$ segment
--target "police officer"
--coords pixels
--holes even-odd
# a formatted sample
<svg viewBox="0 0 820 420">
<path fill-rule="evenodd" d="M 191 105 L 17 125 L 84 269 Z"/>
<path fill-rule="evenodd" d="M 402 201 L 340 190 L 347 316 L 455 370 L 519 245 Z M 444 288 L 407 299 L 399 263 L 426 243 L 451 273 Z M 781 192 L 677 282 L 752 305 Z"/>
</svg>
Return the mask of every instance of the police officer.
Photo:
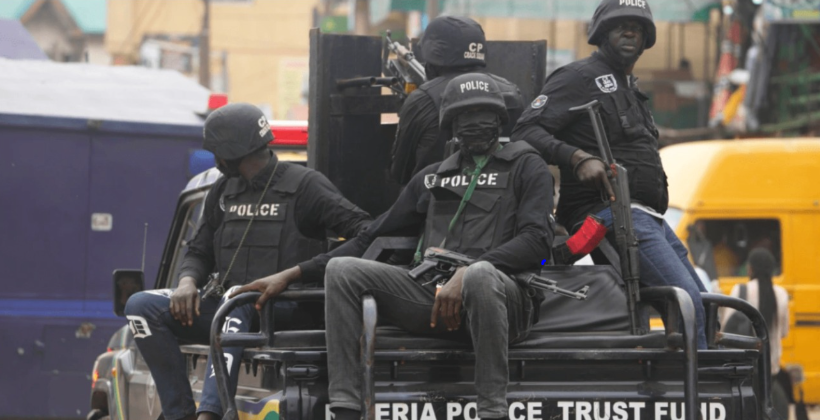
<svg viewBox="0 0 820 420">
<path fill-rule="evenodd" d="M 647 286 L 673 285 L 686 290 L 692 298 L 697 315 L 699 348 L 705 348 L 704 314 L 700 293 L 703 287 L 688 259 L 686 250 L 662 217 L 668 206 L 667 182 L 658 151 L 658 131 L 646 103 L 647 97 L 638 90 L 633 72 L 634 65 L 644 51 L 656 43 L 656 30 L 647 0 L 603 0 L 594 13 L 589 30 L 589 43 L 599 47 L 590 57 L 577 61 L 555 71 L 548 79 L 540 94 L 523 113 L 513 132 L 513 140 L 523 140 L 537 149 L 548 163 L 559 166 L 561 171 L 561 199 L 557 208 L 557 222 L 572 229 L 588 214 L 598 214 L 610 227 L 612 222 L 608 201 L 615 199 L 606 175 L 606 166 L 599 156 L 598 147 L 591 122 L 586 114 L 569 113 L 569 108 L 597 100 L 602 104 L 602 117 L 615 159 L 626 167 L 628 172 L 635 231 L 639 241 L 641 283 Z"/>
<path fill-rule="evenodd" d="M 378 218 L 356 238 L 338 248 L 339 254 L 349 256 L 330 260 L 326 274 L 326 336 L 328 357 L 330 406 L 337 420 L 359 420 L 361 401 L 359 342 L 362 322 L 361 295 L 369 290 L 377 302 L 380 315 L 408 332 L 455 337 L 470 334 L 476 353 L 476 389 L 478 397 L 478 416 L 483 419 L 507 417 L 506 390 L 509 376 L 507 354 L 508 344 L 526 338 L 542 295 L 522 288 L 508 275 L 540 269 L 540 260 L 549 254 L 553 230 L 547 215 L 552 209 L 552 180 L 547 166 L 532 147 L 523 142 L 499 146 L 500 128 L 509 121 L 506 108 L 496 80 L 487 74 L 470 73 L 454 77 L 443 92 L 440 119 L 442 129 L 458 140 L 460 150 L 442 162 L 428 166 L 415 175 L 390 209 Z M 475 258 L 478 262 L 458 270 L 436 294 L 436 284 L 412 281 L 404 268 L 358 258 L 376 237 L 405 235 L 421 235 L 419 247 L 440 246 Z"/>
<path fill-rule="evenodd" d="M 227 297 L 220 298 L 219 287 L 230 288 L 264 277 L 282 289 L 297 281 L 321 283 L 328 256 L 319 254 L 327 229 L 345 237 L 354 237 L 369 220 L 369 215 L 345 199 L 322 174 L 295 164 L 280 161 L 266 146 L 274 139 L 267 119 L 259 109 L 249 104 L 230 104 L 215 111 L 206 119 L 204 127 L 204 148 L 214 153 L 217 167 L 224 175 L 213 186 L 205 201 L 202 222 L 183 259 L 177 288 L 140 292 L 129 299 L 125 311 L 135 331 L 135 341 L 150 370 L 158 391 L 165 420 L 194 419 L 195 406 L 187 376 L 186 362 L 179 348 L 179 342 L 208 342 L 211 323 L 217 309 Z M 213 370 L 209 359 L 202 396 L 198 410 L 200 419 L 221 417 L 222 411 L 216 388 Z M 233 311 L 226 320 L 224 330 L 232 332 L 247 332 L 257 314 L 252 305 L 246 305 Z M 236 390 L 242 348 L 228 348 L 225 352 L 231 379 L 231 391 Z M 219 273 L 207 288 L 216 291 L 205 296 L 202 290 L 211 272 Z M 306 322 L 293 316 L 288 322 L 292 325 Z M 277 313 L 288 309 L 277 306 Z"/>
<path fill-rule="evenodd" d="M 391 174 L 396 181 L 404 185 L 418 172 L 429 165 L 444 159 L 446 142 L 452 138 L 448 130 L 439 130 L 439 117 L 442 93 L 450 80 L 459 75 L 471 72 L 482 72 L 494 79 L 504 97 L 511 119 L 510 125 L 505 125 L 502 135 L 509 137 L 513 124 L 523 110 L 523 102 L 518 87 L 505 79 L 484 71 L 487 51 L 484 32 L 480 25 L 470 18 L 457 16 L 444 16 L 431 20 L 420 42 L 421 58 L 425 63 L 425 71 L 428 81 L 410 94 L 405 101 L 399 113 L 399 124 L 392 152 Z"/>
</svg>

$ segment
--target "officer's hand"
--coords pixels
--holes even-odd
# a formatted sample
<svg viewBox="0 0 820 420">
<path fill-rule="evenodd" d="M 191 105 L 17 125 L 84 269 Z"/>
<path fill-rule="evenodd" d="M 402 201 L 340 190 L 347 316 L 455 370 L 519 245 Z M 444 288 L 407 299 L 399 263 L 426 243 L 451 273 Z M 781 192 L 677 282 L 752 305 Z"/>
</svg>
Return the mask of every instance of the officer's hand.
<svg viewBox="0 0 820 420">
<path fill-rule="evenodd" d="M 286 289 L 291 282 L 301 277 L 301 272 L 300 267 L 297 266 L 273 275 L 256 280 L 239 288 L 232 293 L 229 298 L 239 295 L 239 294 L 252 291 L 261 292 L 262 294 L 255 304 L 256 310 L 261 310 L 264 304 L 270 299 L 276 296 Z"/>
<path fill-rule="evenodd" d="M 437 293 L 435 299 L 431 314 L 431 328 L 435 328 L 440 315 L 448 331 L 454 331 L 459 328 L 461 320 L 460 313 L 462 305 L 462 294 L 463 276 L 467 267 L 460 267 L 451 278 Z"/>
<path fill-rule="evenodd" d="M 179 285 L 172 294 L 170 300 L 170 309 L 172 316 L 184 326 L 190 326 L 193 324 L 194 316 L 200 316 L 200 296 L 196 286 L 196 281 L 193 277 L 187 276 L 180 280 Z"/>
<path fill-rule="evenodd" d="M 610 201 L 615 201 L 615 195 L 607 176 L 607 169 L 606 165 L 603 161 L 596 159 L 587 159 L 576 168 L 575 176 L 580 181 L 587 186 L 595 189 L 608 196 Z M 591 155 L 578 149 L 572 156 L 571 161 L 574 168 L 577 163 Z"/>
</svg>

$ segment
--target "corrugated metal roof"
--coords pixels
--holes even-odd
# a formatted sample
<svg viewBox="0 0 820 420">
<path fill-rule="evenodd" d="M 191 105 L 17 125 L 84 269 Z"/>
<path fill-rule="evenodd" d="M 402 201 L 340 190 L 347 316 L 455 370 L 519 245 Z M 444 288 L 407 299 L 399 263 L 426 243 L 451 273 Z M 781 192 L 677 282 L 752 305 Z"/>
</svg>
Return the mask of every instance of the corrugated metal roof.
<svg viewBox="0 0 820 420">
<path fill-rule="evenodd" d="M 0 19 L 0 57 L 15 59 L 48 60 L 47 56 L 40 48 L 22 24 L 18 20 L 4 19 Z"/>
<path fill-rule="evenodd" d="M 35 0 L 2 0 L 0 3 L 0 18 L 19 20 L 31 6 Z"/>
<path fill-rule="evenodd" d="M 75 22 L 82 32 L 88 34 L 104 34 L 107 26 L 107 0 L 60 0 Z M 35 2 L 35 0 L 0 0 L 0 18 L 13 19 L 19 20 Z"/>
<path fill-rule="evenodd" d="M 86 34 L 104 34 L 107 26 L 107 0 L 61 0 L 64 5 L 74 19 L 78 27 Z"/>
<path fill-rule="evenodd" d="M 0 58 L 0 97 L 9 99 L 0 101 L 0 113 L 116 121 L 128 121 L 161 124 L 188 125 L 202 125 L 202 119 L 196 114 L 205 111 L 210 91 L 175 71 L 151 69 L 131 66 L 101 66 L 83 63 L 60 63 L 47 61 L 13 60 Z"/>
</svg>

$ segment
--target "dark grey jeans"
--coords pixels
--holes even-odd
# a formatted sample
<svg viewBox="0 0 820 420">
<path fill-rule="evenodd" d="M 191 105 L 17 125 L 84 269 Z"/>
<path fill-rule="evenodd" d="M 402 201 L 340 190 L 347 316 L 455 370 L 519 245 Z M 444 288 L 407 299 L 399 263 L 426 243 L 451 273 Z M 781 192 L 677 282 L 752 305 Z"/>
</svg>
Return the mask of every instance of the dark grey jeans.
<svg viewBox="0 0 820 420">
<path fill-rule="evenodd" d="M 430 317 L 435 297 L 433 287 L 420 285 L 409 277 L 406 269 L 368 260 L 347 257 L 331 259 L 326 271 L 326 330 L 328 361 L 330 406 L 357 410 L 361 408 L 361 394 L 360 337 L 362 333 L 362 296 L 369 294 L 376 300 L 380 318 L 412 333 L 449 335 L 456 337 L 460 332 L 448 332 L 443 322 L 439 321 L 434 331 L 430 326 Z M 479 262 L 470 266 L 464 274 L 462 296 L 463 300 L 462 325 L 470 335 L 476 355 L 475 380 L 479 418 L 495 418 L 508 416 L 506 395 L 509 378 L 508 365 L 508 344 L 525 339 L 532 324 L 532 298 L 511 279 L 486 262 Z"/>
</svg>

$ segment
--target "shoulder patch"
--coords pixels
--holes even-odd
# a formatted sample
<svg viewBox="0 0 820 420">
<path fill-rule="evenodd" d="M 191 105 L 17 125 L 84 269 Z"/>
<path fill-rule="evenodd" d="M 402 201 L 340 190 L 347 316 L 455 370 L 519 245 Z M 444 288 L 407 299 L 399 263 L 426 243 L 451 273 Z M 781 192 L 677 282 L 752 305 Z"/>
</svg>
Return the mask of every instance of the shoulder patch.
<svg viewBox="0 0 820 420">
<path fill-rule="evenodd" d="M 595 81 L 598 87 L 602 92 L 607 93 L 611 93 L 617 91 L 618 89 L 617 81 L 613 74 L 610 74 L 602 76 L 596 78 Z"/>
<path fill-rule="evenodd" d="M 548 102 L 548 96 L 546 95 L 541 95 L 536 98 L 535 98 L 531 104 L 532 109 L 539 109 L 545 106 Z"/>
</svg>

